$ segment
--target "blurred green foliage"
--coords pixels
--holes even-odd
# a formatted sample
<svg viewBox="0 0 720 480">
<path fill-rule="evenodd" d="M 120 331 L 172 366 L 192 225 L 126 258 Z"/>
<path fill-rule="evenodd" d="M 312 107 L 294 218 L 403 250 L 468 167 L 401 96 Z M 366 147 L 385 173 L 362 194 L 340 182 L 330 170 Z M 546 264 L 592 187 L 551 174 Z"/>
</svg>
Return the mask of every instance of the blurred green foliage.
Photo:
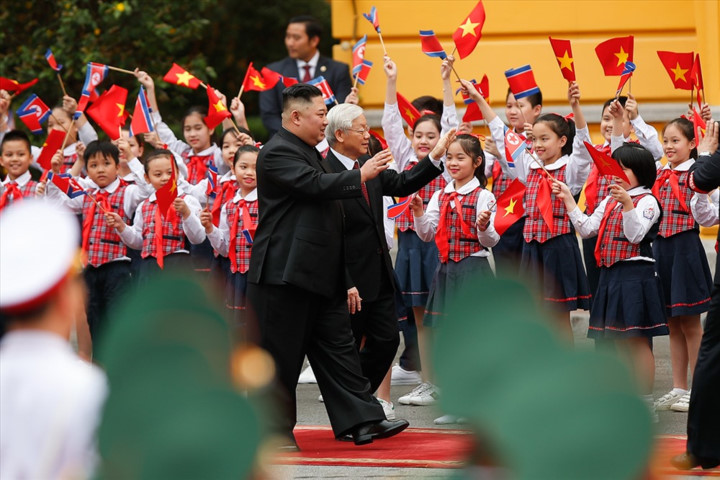
<svg viewBox="0 0 720 480">
<path fill-rule="evenodd" d="M 13 111 L 31 93 L 37 93 L 50 107 L 60 102 L 62 94 L 55 73 L 48 65 L 44 57 L 46 50 L 51 48 L 58 63 L 64 65 L 61 74 L 69 94 L 78 99 L 84 82 L 86 63 L 95 62 L 132 70 L 137 67 L 148 72 L 155 79 L 161 112 L 174 129 L 179 125 L 183 112 L 191 105 L 204 105 L 208 102 L 203 88 L 194 91 L 162 82 L 162 78 L 174 61 L 230 97 L 239 91 L 247 65 L 252 61 L 259 68 L 286 55 L 283 39 L 287 20 L 295 15 L 312 14 L 323 23 L 326 32 L 320 46 L 324 54 L 329 54 L 333 43 L 330 34 L 330 4 L 325 0 L 266 0 L 259 2 L 244 0 L 136 0 L 115 1 L 63 0 L 55 2 L 27 1 L 4 1 L 0 14 L 0 44 L 3 52 L 0 56 L 0 75 L 23 82 L 38 77 L 39 83 L 13 100 Z M 101 92 L 114 83 L 129 89 L 128 109 L 132 109 L 138 85 L 133 76 L 111 71 L 100 86 Z M 258 114 L 257 93 L 251 92 L 242 96 L 249 117 Z"/>
</svg>

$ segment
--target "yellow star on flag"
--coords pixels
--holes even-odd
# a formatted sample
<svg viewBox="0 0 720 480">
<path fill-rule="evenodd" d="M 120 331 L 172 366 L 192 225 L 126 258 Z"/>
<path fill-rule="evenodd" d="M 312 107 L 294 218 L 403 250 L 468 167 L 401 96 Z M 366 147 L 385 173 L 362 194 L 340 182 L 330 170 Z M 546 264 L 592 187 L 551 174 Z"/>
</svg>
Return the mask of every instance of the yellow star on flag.
<svg viewBox="0 0 720 480">
<path fill-rule="evenodd" d="M 477 36 L 475 30 L 476 27 L 479 26 L 479 23 L 475 23 L 471 22 L 469 16 L 466 20 L 466 22 L 458 27 L 459 28 L 463 30 L 463 33 L 461 38 L 467 35 Z"/>
<path fill-rule="evenodd" d="M 258 76 L 252 76 L 250 77 L 254 84 L 256 86 L 260 88 L 264 88 L 266 87 L 265 83 L 262 82 Z"/>
<path fill-rule="evenodd" d="M 227 110 L 223 103 L 219 100 L 215 105 L 213 105 L 216 111 L 217 112 L 221 112 Z"/>
<path fill-rule="evenodd" d="M 627 62 L 629 55 L 628 53 L 624 51 L 623 47 L 621 46 L 619 52 L 613 54 L 618 58 L 618 62 L 616 66 L 619 66 L 624 64 Z"/>
<path fill-rule="evenodd" d="M 685 77 L 686 72 L 688 72 L 688 69 L 682 69 L 677 61 L 675 69 L 670 70 L 674 73 L 675 77 L 675 81 L 682 79 L 682 81 L 687 81 Z"/>
<path fill-rule="evenodd" d="M 177 187 L 177 183 L 175 179 L 173 178 L 172 182 L 173 182 L 171 187 L 170 190 L 171 193 L 176 191 Z"/>
<path fill-rule="evenodd" d="M 118 106 L 119 110 L 118 117 L 122 117 L 124 113 L 125 104 L 115 104 Z"/>
<path fill-rule="evenodd" d="M 506 213 L 502 216 L 504 217 L 510 214 L 514 214 L 514 208 L 518 200 L 514 199 L 510 199 L 509 205 L 508 206 L 504 208 Z"/>
<path fill-rule="evenodd" d="M 414 121 L 415 119 L 415 117 L 412 112 L 408 107 L 405 112 L 407 117 L 410 119 Z"/>
<path fill-rule="evenodd" d="M 189 83 L 191 79 L 195 78 L 193 75 L 186 71 L 184 71 L 184 72 L 180 74 L 176 73 L 177 79 L 177 84 L 180 85 L 184 85 L 188 87 L 189 87 Z"/>
<path fill-rule="evenodd" d="M 562 57 L 556 57 L 558 62 L 560 63 L 560 67 L 561 69 L 565 68 L 571 71 L 572 71 L 573 67 L 573 58 L 568 56 L 568 52 L 567 49 Z"/>
</svg>

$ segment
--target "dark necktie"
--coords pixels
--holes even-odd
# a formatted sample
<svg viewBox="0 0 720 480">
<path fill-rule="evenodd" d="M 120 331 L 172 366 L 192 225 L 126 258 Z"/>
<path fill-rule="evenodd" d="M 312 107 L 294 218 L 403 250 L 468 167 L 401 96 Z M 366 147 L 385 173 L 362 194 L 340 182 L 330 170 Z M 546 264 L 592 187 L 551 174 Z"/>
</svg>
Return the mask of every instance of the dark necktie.
<svg viewBox="0 0 720 480">
<path fill-rule="evenodd" d="M 305 71 L 302 79 L 302 83 L 306 83 L 310 81 L 312 78 L 310 74 L 311 64 L 307 64 L 302 67 Z"/>
<path fill-rule="evenodd" d="M 368 205 L 370 205 L 369 197 L 366 185 L 365 183 L 361 181 L 361 188 L 363 196 Z M 356 170 L 359 169 L 359 163 L 357 160 L 354 163 L 354 167 L 352 168 Z"/>
</svg>

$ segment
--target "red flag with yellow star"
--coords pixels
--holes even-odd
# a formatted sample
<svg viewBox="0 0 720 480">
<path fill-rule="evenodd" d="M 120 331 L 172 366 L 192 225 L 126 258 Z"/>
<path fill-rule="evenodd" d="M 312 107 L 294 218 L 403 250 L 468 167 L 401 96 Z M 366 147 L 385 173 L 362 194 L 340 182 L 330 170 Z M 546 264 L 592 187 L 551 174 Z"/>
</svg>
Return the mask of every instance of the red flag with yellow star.
<svg viewBox="0 0 720 480">
<path fill-rule="evenodd" d="M 38 78 L 33 79 L 29 82 L 24 83 L 20 83 L 13 79 L 2 77 L 0 77 L 0 89 L 6 90 L 7 92 L 12 93 L 18 94 L 34 85 L 38 82 Z"/>
<path fill-rule="evenodd" d="M 518 179 L 516 178 L 496 201 L 496 210 L 494 223 L 495 229 L 500 236 L 525 214 L 523 200 L 526 189 L 525 185 Z"/>
<path fill-rule="evenodd" d="M 208 115 L 203 119 L 210 130 L 215 129 L 225 118 L 231 118 L 232 115 L 226 106 L 216 94 L 215 89 L 208 85 L 207 89 L 208 103 L 209 101 L 208 110 Z"/>
<path fill-rule="evenodd" d="M 598 170 L 601 175 L 608 175 L 617 177 L 629 183 L 628 178 L 617 160 L 598 150 L 594 146 L 587 142 L 583 142 Z"/>
<path fill-rule="evenodd" d="M 403 96 L 398 92 L 397 94 L 398 106 L 400 113 L 401 117 L 407 122 L 410 128 L 414 128 L 414 124 L 421 116 L 419 111 Z"/>
<path fill-rule="evenodd" d="M 50 129 L 46 140 L 42 147 L 42 150 L 36 162 L 46 171 L 51 170 L 51 161 L 56 152 L 61 148 L 66 135 L 65 131 L 53 129 Z"/>
<path fill-rule="evenodd" d="M 248 67 L 243 83 L 243 91 L 256 91 L 260 92 L 272 89 L 278 81 L 274 83 L 265 79 L 261 73 L 254 68 L 252 62 L 251 62 Z"/>
<path fill-rule="evenodd" d="M 552 37 L 548 37 L 550 42 L 563 77 L 569 82 L 575 81 L 576 77 L 574 67 L 574 61 L 572 53 L 571 44 L 570 40 L 554 39 Z"/>
<path fill-rule="evenodd" d="M 683 53 L 679 53 L 667 51 L 657 51 L 658 56 L 669 75 L 675 89 L 692 90 L 693 86 L 691 79 L 691 71 L 693 67 L 694 57 L 694 52 Z"/>
<path fill-rule="evenodd" d="M 634 36 L 631 35 L 626 37 L 616 37 L 603 42 L 596 46 L 595 50 L 599 60 L 603 68 L 605 76 L 622 76 L 626 61 L 633 62 Z"/>
<path fill-rule="evenodd" d="M 464 59 L 474 50 L 482 35 L 482 30 L 485 20 L 485 11 L 481 0 L 477 4 L 461 24 L 457 28 L 453 35 L 453 39 L 457 49 L 460 59 Z"/>
<path fill-rule="evenodd" d="M 201 85 L 201 81 L 177 64 L 173 63 L 172 67 L 163 78 L 163 80 L 169 83 L 194 89 L 197 89 Z"/>
<path fill-rule="evenodd" d="M 128 115 L 125 111 L 125 104 L 127 99 L 128 91 L 124 88 L 117 85 L 112 85 L 109 89 L 100 96 L 85 112 L 112 140 L 116 140 L 120 138 L 120 129 L 125 123 Z"/>
</svg>

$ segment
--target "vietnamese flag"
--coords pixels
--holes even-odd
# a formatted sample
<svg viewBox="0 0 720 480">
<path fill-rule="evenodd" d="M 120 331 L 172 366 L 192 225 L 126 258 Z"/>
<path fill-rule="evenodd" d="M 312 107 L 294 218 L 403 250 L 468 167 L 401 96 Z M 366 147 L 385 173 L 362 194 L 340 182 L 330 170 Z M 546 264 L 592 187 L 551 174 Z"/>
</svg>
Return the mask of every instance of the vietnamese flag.
<svg viewBox="0 0 720 480">
<path fill-rule="evenodd" d="M 194 89 L 197 89 L 201 85 L 201 81 L 184 69 L 173 62 L 171 69 L 167 72 L 163 78 L 163 80 L 169 83 Z"/>
<path fill-rule="evenodd" d="M 467 106 L 466 111 L 462 118 L 462 122 L 469 122 L 483 120 L 483 116 L 477 103 L 463 94 L 464 101 Z M 489 98 L 489 80 L 485 74 L 478 85 L 474 80 L 472 82 L 475 87 L 487 101 Z"/>
<path fill-rule="evenodd" d="M 702 117 L 694 107 L 692 108 L 693 116 L 692 121 L 693 125 L 693 129 L 695 133 L 697 142 L 704 137 L 707 127 L 706 123 Z"/>
<path fill-rule="evenodd" d="M 242 87 L 244 91 L 256 91 L 260 92 L 272 89 L 277 82 L 273 83 L 264 79 L 262 74 L 253 67 L 253 63 L 251 62 L 248 67 L 243 83 Z"/>
<path fill-rule="evenodd" d="M 36 162 L 45 170 L 51 170 L 51 162 L 52 158 L 61 148 L 67 132 L 60 130 L 50 129 L 47 139 L 43 145 L 42 150 Z"/>
<path fill-rule="evenodd" d="M 460 59 L 464 59 L 474 50 L 482 35 L 482 30 L 485 20 L 485 11 L 481 0 L 477 4 L 453 34 L 453 39 L 457 49 Z"/>
<path fill-rule="evenodd" d="M 588 142 L 583 142 L 597 168 L 600 175 L 608 175 L 619 178 L 626 182 L 629 182 L 628 178 L 617 160 L 598 150 Z"/>
<path fill-rule="evenodd" d="M 411 129 L 414 128 L 414 124 L 421 116 L 418 110 L 403 96 L 398 92 L 397 94 L 398 106 L 400 113 L 401 117 L 407 122 Z"/>
<path fill-rule="evenodd" d="M 616 37 L 603 42 L 596 46 L 595 50 L 598 58 L 603 68 L 605 76 L 619 76 L 623 74 L 625 63 L 633 60 L 634 37 L 631 35 L 626 37 Z"/>
<path fill-rule="evenodd" d="M 210 130 L 214 130 L 223 120 L 232 116 L 228 109 L 216 94 L 214 88 L 208 85 L 207 89 L 208 103 L 209 101 L 208 110 L 208 114 L 204 119 L 206 124 Z"/>
<path fill-rule="evenodd" d="M 691 72 L 693 68 L 694 56 L 694 52 L 683 53 L 679 53 L 667 51 L 657 51 L 658 56 L 669 75 L 675 89 L 692 90 L 693 86 L 691 76 Z"/>
<path fill-rule="evenodd" d="M 496 211 L 494 221 L 495 230 L 501 236 L 507 229 L 524 216 L 525 212 L 523 204 L 523 199 L 525 194 L 526 188 L 524 184 L 517 178 L 510 183 L 510 184 L 503 194 L 498 197 L 496 201 Z"/>
<path fill-rule="evenodd" d="M 696 54 L 693 64 L 690 77 L 693 85 L 697 91 L 697 101 L 698 105 L 701 105 L 701 96 L 700 91 L 704 90 L 704 86 L 702 76 L 699 54 Z"/>
<path fill-rule="evenodd" d="M 388 146 L 387 142 L 383 136 L 377 132 L 371 129 L 369 131 L 370 135 L 377 139 L 380 143 L 381 144 L 381 148 L 384 150 L 388 148 Z"/>
<path fill-rule="evenodd" d="M 552 37 L 548 37 L 555 56 L 562 74 L 565 79 L 569 82 L 575 81 L 576 77 L 574 67 L 574 62 L 570 40 L 554 39 Z"/>
<path fill-rule="evenodd" d="M 279 73 L 269 69 L 267 67 L 263 67 L 260 72 L 262 77 L 267 84 L 275 86 L 277 83 L 281 82 L 286 88 L 300 82 L 294 77 L 288 77 L 284 76 Z"/>
<path fill-rule="evenodd" d="M 18 94 L 31 87 L 38 82 L 38 77 L 28 82 L 24 83 L 19 83 L 18 81 L 8 78 L 0 77 L 0 89 L 6 90 L 7 92 L 12 93 Z"/>
<path fill-rule="evenodd" d="M 86 113 L 112 140 L 116 140 L 120 138 L 120 130 L 125 123 L 128 115 L 125 111 L 125 106 L 128 94 L 128 90 L 117 85 L 112 85 L 109 89 L 100 96 L 91 106 L 87 108 Z"/>
</svg>

